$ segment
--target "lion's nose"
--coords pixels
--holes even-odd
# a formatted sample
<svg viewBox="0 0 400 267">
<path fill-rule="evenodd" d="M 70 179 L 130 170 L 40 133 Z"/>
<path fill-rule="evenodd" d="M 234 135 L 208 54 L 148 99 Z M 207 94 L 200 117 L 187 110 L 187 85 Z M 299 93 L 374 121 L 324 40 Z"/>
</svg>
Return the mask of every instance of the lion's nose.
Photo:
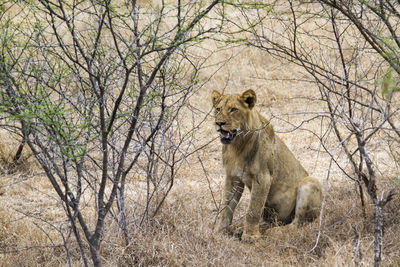
<svg viewBox="0 0 400 267">
<path fill-rule="evenodd" d="M 226 122 L 218 121 L 215 123 L 220 127 L 221 127 L 226 124 Z"/>
</svg>

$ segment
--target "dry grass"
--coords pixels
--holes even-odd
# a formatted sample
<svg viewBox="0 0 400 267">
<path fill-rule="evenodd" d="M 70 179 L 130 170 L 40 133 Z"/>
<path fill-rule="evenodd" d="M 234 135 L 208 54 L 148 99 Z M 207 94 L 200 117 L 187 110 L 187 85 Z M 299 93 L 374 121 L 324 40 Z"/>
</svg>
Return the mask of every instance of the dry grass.
<svg viewBox="0 0 400 267">
<path fill-rule="evenodd" d="M 373 247 L 372 206 L 368 205 L 366 219 L 362 215 L 359 198 L 355 193 L 354 184 L 342 175 L 336 167 L 331 170 L 321 229 L 318 220 L 298 228 L 282 227 L 272 227 L 265 230 L 263 238 L 254 244 L 245 244 L 235 238 L 219 234 L 215 230 L 215 223 L 220 202 L 224 174 L 220 157 L 221 146 L 217 140 L 190 158 L 179 172 L 174 188 L 163 207 L 155 218 L 140 225 L 136 216 L 137 201 L 144 197 L 134 184 L 128 185 L 127 200 L 129 227 L 133 243 L 125 248 L 122 234 L 113 220 L 109 218 L 102 248 L 104 266 L 129 266 L 133 265 L 154 266 L 320 266 L 353 266 L 355 261 L 354 243 L 355 229 L 360 237 L 361 265 L 370 266 L 373 261 Z M 206 113 L 210 110 L 209 95 L 213 89 L 235 93 L 252 88 L 259 94 L 257 108 L 271 120 L 279 134 L 310 173 L 325 184 L 329 162 L 328 156 L 322 152 L 317 139 L 309 131 L 317 132 L 321 126 L 318 121 L 312 121 L 298 131 L 284 133 L 292 127 L 279 117 L 297 126 L 307 115 L 292 115 L 298 112 L 317 112 L 324 109 L 321 102 L 311 100 L 317 93 L 316 89 L 305 83 L 288 80 L 299 75 L 298 67 L 282 63 L 261 52 L 246 47 L 217 52 L 213 57 L 222 60 L 234 55 L 233 59 L 211 78 L 207 85 L 191 99 L 193 105 Z M 65 250 L 57 245 L 62 243 L 61 233 L 68 236 L 68 225 L 62 208 L 44 174 L 28 156 L 22 168 L 11 174 L 4 171 L 0 173 L 0 266 L 66 266 L 68 262 Z M 398 195 L 385 209 L 385 233 L 383 249 L 383 266 L 400 266 L 400 243 L 398 236 L 400 229 L 400 201 Z M 380 171 L 380 190 L 387 190 L 399 185 L 399 166 L 394 163 L 390 152 L 379 146 L 376 140 L 372 153 Z M 0 168 L 6 168 L 15 147 L 14 139 L 2 132 L 0 142 Z M 197 133 L 198 145 L 205 143 L 217 135 L 210 117 L 207 122 Z M 79 251 L 72 237 L 68 244 L 72 266 L 81 266 Z M 248 191 L 246 191 L 235 216 L 235 223 L 241 224 L 248 200 Z M 215 70 L 210 68 L 199 77 L 205 81 Z M 199 158 L 203 161 L 207 174 L 203 170 Z M 207 43 L 210 48 L 215 44 Z"/>
</svg>

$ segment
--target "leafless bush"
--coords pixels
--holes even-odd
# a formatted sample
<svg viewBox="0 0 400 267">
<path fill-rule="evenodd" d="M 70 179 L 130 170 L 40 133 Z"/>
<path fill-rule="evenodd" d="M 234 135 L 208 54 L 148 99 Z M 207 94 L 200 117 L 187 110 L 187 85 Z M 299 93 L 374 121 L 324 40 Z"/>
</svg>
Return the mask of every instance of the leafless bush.
<svg viewBox="0 0 400 267">
<path fill-rule="evenodd" d="M 182 125 L 177 119 L 183 111 L 188 112 L 187 99 L 202 85 L 197 76 L 208 56 L 204 53 L 201 59 L 194 60 L 190 51 L 192 47 L 215 32 L 215 28 L 204 23 L 208 14 L 219 2 L 214 0 L 207 5 L 197 2 L 162 4 L 154 9 L 139 6 L 135 1 L 86 1 L 72 2 L 43 0 L 36 2 L 8 1 L 1 6 L 0 67 L 1 111 L 4 115 L 4 129 L 19 133 L 31 150 L 44 171 L 61 201 L 79 248 L 84 266 L 89 266 L 88 251 L 95 267 L 101 265 L 100 247 L 108 218 L 112 215 L 123 232 L 127 246 L 132 242 L 127 225 L 140 223 L 157 212 L 173 185 L 176 173 L 183 160 L 194 150 L 191 131 L 196 125 Z M 127 180 L 134 180 L 146 190 L 145 206 L 135 210 L 139 213 L 128 221 L 126 211 Z M 68 252 L 68 241 L 64 240 L 64 246 Z M 134 263 L 136 255 L 130 255 Z"/>
</svg>

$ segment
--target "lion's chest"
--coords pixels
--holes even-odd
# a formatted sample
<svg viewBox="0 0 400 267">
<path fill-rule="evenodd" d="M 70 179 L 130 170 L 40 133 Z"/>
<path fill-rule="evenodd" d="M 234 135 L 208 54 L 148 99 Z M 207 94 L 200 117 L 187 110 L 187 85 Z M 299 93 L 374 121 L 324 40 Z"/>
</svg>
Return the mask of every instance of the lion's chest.
<svg viewBox="0 0 400 267">
<path fill-rule="evenodd" d="M 241 180 L 247 187 L 251 189 L 252 179 L 253 176 L 251 172 L 251 168 L 241 160 L 236 157 L 230 157 L 225 155 L 223 159 L 225 169 L 228 176 L 237 178 Z"/>
</svg>

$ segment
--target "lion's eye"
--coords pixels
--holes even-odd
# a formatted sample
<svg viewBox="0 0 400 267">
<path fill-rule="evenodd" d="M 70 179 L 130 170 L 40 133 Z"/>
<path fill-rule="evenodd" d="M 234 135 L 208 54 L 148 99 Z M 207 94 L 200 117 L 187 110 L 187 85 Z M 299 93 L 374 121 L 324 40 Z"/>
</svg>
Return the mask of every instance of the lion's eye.
<svg viewBox="0 0 400 267">
<path fill-rule="evenodd" d="M 236 108 L 231 108 L 230 111 L 232 113 L 238 111 L 238 109 Z"/>
<path fill-rule="evenodd" d="M 216 108 L 215 111 L 216 113 L 220 113 L 221 108 L 220 110 L 220 108 Z"/>
</svg>

